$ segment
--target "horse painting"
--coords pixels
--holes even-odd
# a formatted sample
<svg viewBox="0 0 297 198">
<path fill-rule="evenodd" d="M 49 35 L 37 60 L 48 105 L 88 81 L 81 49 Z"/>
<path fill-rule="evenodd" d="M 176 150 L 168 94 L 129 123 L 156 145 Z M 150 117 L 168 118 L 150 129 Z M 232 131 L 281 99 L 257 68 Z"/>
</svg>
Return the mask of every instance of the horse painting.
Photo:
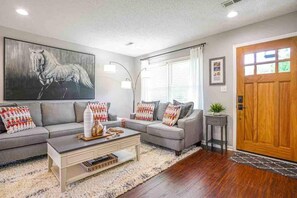
<svg viewBox="0 0 297 198">
<path fill-rule="evenodd" d="M 82 85 L 90 89 L 94 89 L 93 85 L 88 74 L 84 68 L 78 64 L 60 64 L 54 55 L 48 51 L 43 49 L 41 50 L 36 50 L 30 49 L 31 70 L 37 75 L 38 79 L 42 86 L 36 99 L 41 99 L 45 91 L 55 82 L 59 84 L 63 90 L 61 95 L 61 99 L 64 99 L 67 93 L 68 89 L 64 84 L 66 82 L 71 82 L 75 83 L 76 89 L 78 96 L 80 96 L 80 86 Z"/>
</svg>

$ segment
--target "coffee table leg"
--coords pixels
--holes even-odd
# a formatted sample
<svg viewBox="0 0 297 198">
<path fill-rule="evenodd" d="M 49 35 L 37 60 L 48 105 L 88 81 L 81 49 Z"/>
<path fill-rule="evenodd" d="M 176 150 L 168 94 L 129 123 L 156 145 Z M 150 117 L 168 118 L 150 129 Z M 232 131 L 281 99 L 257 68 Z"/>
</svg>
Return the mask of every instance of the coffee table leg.
<svg viewBox="0 0 297 198">
<path fill-rule="evenodd" d="M 62 168 L 62 170 L 60 167 L 59 176 L 60 182 L 60 186 L 61 192 L 64 192 L 66 188 L 66 175 L 67 171 L 66 173 L 66 168 Z"/>
<path fill-rule="evenodd" d="M 51 170 L 52 164 L 53 166 L 53 161 L 51 157 L 48 155 L 48 172 L 52 171 Z"/>
<path fill-rule="evenodd" d="M 135 147 L 136 151 L 136 160 L 139 161 L 140 159 L 140 145 L 136 145 Z"/>
</svg>

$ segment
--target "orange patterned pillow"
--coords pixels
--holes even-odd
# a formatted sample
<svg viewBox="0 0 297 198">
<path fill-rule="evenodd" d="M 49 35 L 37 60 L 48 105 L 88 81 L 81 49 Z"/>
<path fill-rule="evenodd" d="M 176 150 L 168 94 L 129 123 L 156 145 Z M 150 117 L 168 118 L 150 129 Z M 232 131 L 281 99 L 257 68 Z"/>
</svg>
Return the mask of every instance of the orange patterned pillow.
<svg viewBox="0 0 297 198">
<path fill-rule="evenodd" d="M 1 107 L 0 110 L 0 115 L 2 119 L 8 134 L 10 134 L 20 131 L 28 129 L 35 128 L 36 126 L 34 123 L 30 114 L 29 108 L 26 106 L 20 106 L 18 107 Z"/>
<path fill-rule="evenodd" d="M 155 105 L 151 103 L 150 104 L 140 103 L 137 106 L 136 110 L 136 114 L 135 118 L 136 120 L 153 121 L 153 118 Z"/>
<path fill-rule="evenodd" d="M 164 112 L 162 123 L 166 125 L 171 126 L 175 125 L 179 117 L 181 110 L 181 106 L 176 105 L 178 106 L 176 106 L 171 104 L 169 104 L 165 111 L 165 114 Z"/>
<path fill-rule="evenodd" d="M 94 121 L 96 121 L 96 120 L 101 122 L 105 122 L 108 121 L 108 107 L 107 103 L 90 103 L 89 106 L 90 104 L 90 109 L 91 109 L 93 113 Z"/>
</svg>

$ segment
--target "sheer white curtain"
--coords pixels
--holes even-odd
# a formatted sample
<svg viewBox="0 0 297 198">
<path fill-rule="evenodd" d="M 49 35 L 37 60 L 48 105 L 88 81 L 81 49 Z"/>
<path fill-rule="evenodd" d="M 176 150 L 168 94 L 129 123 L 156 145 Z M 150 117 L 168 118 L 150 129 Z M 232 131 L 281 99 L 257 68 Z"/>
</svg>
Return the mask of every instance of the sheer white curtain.
<svg viewBox="0 0 297 198">
<path fill-rule="evenodd" d="M 191 77 L 191 82 L 193 83 L 193 87 L 198 90 L 193 91 L 194 96 L 192 97 L 196 99 L 196 103 L 195 107 L 199 109 L 203 109 L 204 105 L 203 88 L 203 47 L 198 47 L 190 50 L 190 62 L 192 71 L 191 74 L 190 79 Z"/>
<path fill-rule="evenodd" d="M 155 62 L 151 64 L 147 61 L 141 61 L 141 68 L 147 67 L 146 75 L 150 76 L 145 78 L 142 75 L 141 82 L 141 99 L 148 101 L 159 100 L 162 102 L 171 102 L 175 99 L 181 102 L 193 101 L 195 105 L 195 108 L 203 109 L 203 47 L 199 47 L 190 50 L 190 56 L 174 59 L 168 60 L 161 62 Z"/>
</svg>

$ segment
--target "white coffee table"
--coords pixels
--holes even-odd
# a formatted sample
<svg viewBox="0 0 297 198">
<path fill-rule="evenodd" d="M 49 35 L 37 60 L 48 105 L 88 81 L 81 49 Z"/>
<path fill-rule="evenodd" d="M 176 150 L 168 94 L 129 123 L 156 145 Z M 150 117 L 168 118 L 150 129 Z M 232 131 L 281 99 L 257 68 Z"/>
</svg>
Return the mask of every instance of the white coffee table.
<svg viewBox="0 0 297 198">
<path fill-rule="evenodd" d="M 74 182 L 102 171 L 107 169 L 118 165 L 128 161 L 136 159 L 138 161 L 140 158 L 140 132 L 135 131 L 130 129 L 120 128 L 125 132 L 118 137 L 109 140 L 105 138 L 89 141 L 78 140 L 76 135 L 65 136 L 49 139 L 47 140 L 48 158 L 48 171 L 52 171 L 60 183 L 61 192 L 64 192 L 67 184 Z M 94 171 L 88 172 L 81 167 L 80 163 L 111 153 L 115 154 L 118 158 L 118 162 L 109 166 Z M 135 146 L 135 154 L 122 149 L 124 149 Z"/>
</svg>

